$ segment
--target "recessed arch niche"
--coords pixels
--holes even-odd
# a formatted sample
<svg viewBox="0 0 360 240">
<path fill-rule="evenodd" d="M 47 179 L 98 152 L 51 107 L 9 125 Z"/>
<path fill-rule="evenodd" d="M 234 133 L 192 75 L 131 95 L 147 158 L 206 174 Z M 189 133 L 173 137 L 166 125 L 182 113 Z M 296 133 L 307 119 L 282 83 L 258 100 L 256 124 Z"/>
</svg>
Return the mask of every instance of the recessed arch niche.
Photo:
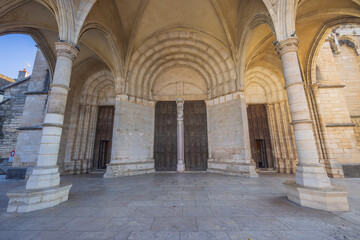
<svg viewBox="0 0 360 240">
<path fill-rule="evenodd" d="M 154 83 L 152 89 L 153 96 L 154 100 L 163 101 L 173 101 L 177 99 L 175 98 L 181 97 L 187 100 L 205 100 L 208 96 L 207 92 L 208 86 L 201 73 L 195 69 L 184 66 L 178 66 L 167 69 L 160 74 Z"/>
</svg>

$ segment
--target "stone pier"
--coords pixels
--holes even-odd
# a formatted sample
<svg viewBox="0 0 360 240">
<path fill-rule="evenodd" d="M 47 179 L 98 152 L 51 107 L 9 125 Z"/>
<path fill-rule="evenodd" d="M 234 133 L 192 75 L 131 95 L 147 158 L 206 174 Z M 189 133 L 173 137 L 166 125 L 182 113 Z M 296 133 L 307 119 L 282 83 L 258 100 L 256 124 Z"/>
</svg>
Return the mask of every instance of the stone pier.
<svg viewBox="0 0 360 240">
<path fill-rule="evenodd" d="M 299 163 L 297 164 L 296 181 L 287 181 L 284 183 L 287 190 L 287 195 L 288 199 L 302 206 L 331 211 L 349 211 L 347 199 L 347 191 L 341 187 L 331 185 L 330 181 L 324 168 L 319 161 L 314 137 L 312 121 L 310 117 L 308 106 L 298 60 L 297 52 L 299 43 L 298 38 L 294 37 L 277 43 L 276 49 L 281 57 L 283 68 L 287 93 L 294 132 Z"/>
<path fill-rule="evenodd" d="M 38 156 L 37 164 L 30 175 L 25 187 L 18 188 L 7 193 L 9 200 L 7 212 L 27 212 L 54 206 L 68 200 L 68 196 L 71 185 L 60 185 L 60 177 L 57 162 L 63 125 L 65 108 L 69 91 L 70 79 L 73 62 L 79 51 L 72 45 L 65 42 L 56 42 L 57 59 L 49 101 L 43 125 L 41 141 Z"/>
</svg>

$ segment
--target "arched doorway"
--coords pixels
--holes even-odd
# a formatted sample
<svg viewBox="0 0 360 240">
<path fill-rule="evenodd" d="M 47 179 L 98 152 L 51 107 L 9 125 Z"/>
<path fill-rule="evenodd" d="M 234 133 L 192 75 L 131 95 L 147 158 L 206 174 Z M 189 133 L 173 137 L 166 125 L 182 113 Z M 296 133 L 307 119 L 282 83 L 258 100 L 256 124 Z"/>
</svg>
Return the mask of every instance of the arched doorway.
<svg viewBox="0 0 360 240">
<path fill-rule="evenodd" d="M 184 128 L 184 158 L 186 171 L 203 171 L 207 170 L 208 149 L 207 136 L 207 128 L 206 105 L 204 101 L 207 97 L 206 91 L 206 83 L 200 74 L 193 69 L 185 67 L 177 67 L 166 70 L 159 76 L 154 85 L 154 99 L 160 100 L 156 103 L 155 112 L 155 130 L 154 149 L 155 169 L 158 171 L 177 171 L 177 106 L 175 100 L 180 97 L 185 99 L 183 120 Z"/>
</svg>

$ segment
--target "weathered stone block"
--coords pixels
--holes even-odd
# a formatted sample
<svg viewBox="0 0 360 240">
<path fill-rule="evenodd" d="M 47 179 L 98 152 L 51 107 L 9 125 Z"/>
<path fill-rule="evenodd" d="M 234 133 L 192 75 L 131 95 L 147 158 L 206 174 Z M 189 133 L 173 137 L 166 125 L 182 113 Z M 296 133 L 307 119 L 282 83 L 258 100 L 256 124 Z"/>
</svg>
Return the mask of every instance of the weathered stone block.
<svg viewBox="0 0 360 240">
<path fill-rule="evenodd" d="M 9 199 L 9 203 L 8 205 L 7 212 L 28 212 L 42 209 L 55 206 L 63 202 L 68 200 L 69 191 L 72 185 L 63 185 L 58 186 L 49 188 L 42 189 L 28 190 L 23 187 L 20 187 L 8 192 L 7 195 Z"/>
</svg>

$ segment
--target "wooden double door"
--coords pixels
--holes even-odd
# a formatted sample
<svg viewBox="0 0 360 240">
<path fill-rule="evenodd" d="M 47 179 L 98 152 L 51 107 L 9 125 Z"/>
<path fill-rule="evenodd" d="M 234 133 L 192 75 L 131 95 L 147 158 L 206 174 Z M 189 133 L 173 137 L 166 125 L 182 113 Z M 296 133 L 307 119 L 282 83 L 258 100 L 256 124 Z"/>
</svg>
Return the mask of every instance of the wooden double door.
<svg viewBox="0 0 360 240">
<path fill-rule="evenodd" d="M 203 171 L 207 169 L 208 148 L 207 133 L 206 106 L 204 101 L 185 101 L 184 108 L 184 150 L 185 170 L 190 171 Z M 156 106 L 155 115 L 155 134 L 154 149 L 155 167 L 157 171 L 177 171 L 177 113 L 176 102 L 158 102 Z"/>
</svg>

